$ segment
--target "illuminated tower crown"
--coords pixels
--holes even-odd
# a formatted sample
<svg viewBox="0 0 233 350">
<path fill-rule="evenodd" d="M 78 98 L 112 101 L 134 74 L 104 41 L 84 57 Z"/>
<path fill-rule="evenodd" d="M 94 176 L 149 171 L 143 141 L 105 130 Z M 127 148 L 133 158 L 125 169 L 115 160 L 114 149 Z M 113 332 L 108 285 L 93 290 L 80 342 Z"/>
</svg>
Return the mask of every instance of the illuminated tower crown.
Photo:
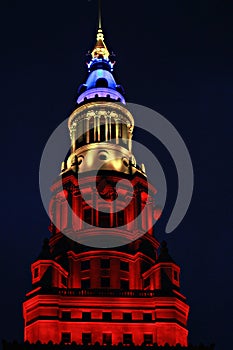
<svg viewBox="0 0 233 350">
<path fill-rule="evenodd" d="M 117 84 L 112 74 L 114 64 L 109 57 L 109 52 L 105 44 L 102 29 L 98 29 L 97 42 L 92 52 L 90 60 L 87 65 L 89 74 L 86 83 L 81 85 L 78 92 L 79 94 L 77 101 L 78 107 L 71 115 L 69 121 L 69 126 L 72 143 L 72 153 L 67 163 L 67 169 L 72 165 L 74 155 L 77 156 L 79 167 L 78 171 L 81 172 L 97 169 L 106 163 L 107 158 L 115 160 L 107 163 L 107 169 L 129 173 L 129 163 L 136 165 L 135 159 L 132 154 L 132 136 L 134 124 L 134 120 L 132 115 L 125 107 L 124 91 L 121 85 Z M 121 159 L 121 164 L 118 160 Z"/>
</svg>

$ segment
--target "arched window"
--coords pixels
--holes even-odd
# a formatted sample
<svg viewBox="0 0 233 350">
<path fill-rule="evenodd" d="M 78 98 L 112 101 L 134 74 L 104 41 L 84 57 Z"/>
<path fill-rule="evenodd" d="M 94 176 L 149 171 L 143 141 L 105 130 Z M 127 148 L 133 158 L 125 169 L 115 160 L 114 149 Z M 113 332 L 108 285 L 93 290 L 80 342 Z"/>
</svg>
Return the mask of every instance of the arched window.
<svg viewBox="0 0 233 350">
<path fill-rule="evenodd" d="M 117 215 L 117 226 L 123 226 L 124 224 L 125 218 L 124 214 L 125 214 L 124 210 L 122 210 L 118 212 Z"/>
<path fill-rule="evenodd" d="M 83 218 L 85 223 L 89 225 L 92 225 L 92 209 L 90 208 L 85 208 L 84 211 L 84 216 Z M 88 227 L 87 225 L 86 227 Z"/>
<path fill-rule="evenodd" d="M 127 136 L 128 131 L 127 126 L 126 124 L 122 124 L 122 141 L 124 144 L 128 144 L 127 143 L 128 134 Z"/>
<path fill-rule="evenodd" d="M 96 85 L 97 88 L 100 87 L 108 88 L 108 81 L 104 78 L 99 78 L 98 80 L 97 78 Z"/>
<path fill-rule="evenodd" d="M 100 141 L 103 142 L 104 142 L 106 138 L 105 135 L 105 117 L 101 116 L 100 121 Z"/>
<path fill-rule="evenodd" d="M 114 120 L 111 120 L 111 140 L 115 140 L 116 138 L 116 124 Z"/>
<path fill-rule="evenodd" d="M 94 118 L 92 118 L 94 117 L 90 118 L 89 122 L 90 136 L 90 143 L 94 142 Z"/>
<path fill-rule="evenodd" d="M 99 223 L 100 225 L 98 226 L 105 228 L 109 228 L 111 227 L 110 222 L 110 213 L 104 212 L 100 212 L 99 215 Z"/>
<path fill-rule="evenodd" d="M 76 141 L 76 148 L 82 146 L 84 143 L 84 121 L 83 119 L 79 121 L 78 126 L 78 137 Z"/>
<path fill-rule="evenodd" d="M 122 125 L 123 127 L 122 123 L 119 123 L 119 136 L 118 134 L 119 138 L 122 138 Z"/>
</svg>

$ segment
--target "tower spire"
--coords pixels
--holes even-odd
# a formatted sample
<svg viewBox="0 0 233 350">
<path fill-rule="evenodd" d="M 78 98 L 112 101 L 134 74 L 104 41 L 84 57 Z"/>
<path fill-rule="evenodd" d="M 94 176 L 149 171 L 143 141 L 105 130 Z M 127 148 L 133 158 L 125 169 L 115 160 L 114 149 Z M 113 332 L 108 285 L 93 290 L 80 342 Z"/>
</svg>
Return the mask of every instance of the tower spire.
<svg viewBox="0 0 233 350">
<path fill-rule="evenodd" d="M 100 0 L 98 0 L 98 5 L 99 3 L 98 10 L 99 13 L 98 18 L 98 24 L 97 41 L 94 49 L 92 52 L 92 58 L 103 59 L 108 60 L 110 55 L 108 50 L 104 42 L 104 36 L 102 28 L 102 1 Z"/>
<path fill-rule="evenodd" d="M 102 1 L 100 0 L 98 0 L 99 12 L 99 29 L 102 29 Z"/>
</svg>

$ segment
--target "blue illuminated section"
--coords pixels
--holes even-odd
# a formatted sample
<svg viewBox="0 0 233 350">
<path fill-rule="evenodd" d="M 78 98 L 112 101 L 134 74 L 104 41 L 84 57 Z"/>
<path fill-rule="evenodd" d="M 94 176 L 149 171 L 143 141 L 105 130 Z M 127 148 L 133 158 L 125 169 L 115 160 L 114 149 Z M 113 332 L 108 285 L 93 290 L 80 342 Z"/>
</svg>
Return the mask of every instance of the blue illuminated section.
<svg viewBox="0 0 233 350">
<path fill-rule="evenodd" d="M 79 104 L 83 103 L 88 100 L 93 99 L 104 98 L 120 102 L 126 104 L 124 96 L 123 98 L 124 92 L 122 86 L 117 84 L 112 73 L 114 64 L 109 60 L 103 59 L 99 59 L 93 58 L 88 64 L 88 70 L 89 74 L 86 83 L 80 86 L 78 92 L 78 96 L 77 103 Z"/>
<path fill-rule="evenodd" d="M 121 103 L 126 104 L 124 97 L 118 92 L 114 90 L 103 88 L 95 88 L 88 90 L 80 95 L 77 100 L 77 103 L 80 104 L 87 100 L 91 99 L 104 98 L 114 100 Z"/>
<path fill-rule="evenodd" d="M 117 85 L 113 76 L 111 72 L 102 69 L 98 69 L 90 73 L 86 83 L 87 89 L 91 89 L 97 86 L 98 86 L 98 81 L 100 85 L 101 83 L 102 82 L 98 79 L 103 79 L 102 84 L 106 83 L 107 87 L 111 89 L 116 89 L 117 87 Z"/>
</svg>

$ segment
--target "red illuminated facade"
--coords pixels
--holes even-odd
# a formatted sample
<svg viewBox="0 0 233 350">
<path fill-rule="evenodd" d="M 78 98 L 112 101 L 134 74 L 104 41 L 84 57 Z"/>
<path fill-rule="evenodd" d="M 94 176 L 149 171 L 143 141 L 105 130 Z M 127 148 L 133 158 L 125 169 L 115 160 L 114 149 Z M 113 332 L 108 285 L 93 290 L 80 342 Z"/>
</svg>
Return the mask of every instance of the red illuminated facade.
<svg viewBox="0 0 233 350">
<path fill-rule="evenodd" d="M 105 45 L 102 30 L 98 29 L 97 42 L 88 63 L 88 77 L 86 83 L 80 86 L 76 108 L 69 119 L 69 128 L 71 139 L 71 152 L 62 165 L 61 174 L 51 187 L 52 194 L 50 206 L 51 226 L 50 224 L 51 238 L 45 241 L 41 253 L 31 267 L 32 277 L 32 290 L 27 294 L 23 307 L 25 326 L 24 337 L 25 341 L 46 343 L 50 341 L 54 343 L 101 344 L 163 344 L 187 346 L 188 331 L 186 327 L 189 309 L 185 298 L 180 292 L 180 268 L 170 257 L 165 241 L 160 245 L 153 233 L 153 218 L 158 216 L 155 200 L 156 189 L 148 182 L 144 166 L 137 164 L 132 152 L 133 117 L 125 105 L 123 88 L 115 82 L 112 72 L 114 63 Z M 112 245 L 106 240 L 110 236 Z"/>
</svg>

